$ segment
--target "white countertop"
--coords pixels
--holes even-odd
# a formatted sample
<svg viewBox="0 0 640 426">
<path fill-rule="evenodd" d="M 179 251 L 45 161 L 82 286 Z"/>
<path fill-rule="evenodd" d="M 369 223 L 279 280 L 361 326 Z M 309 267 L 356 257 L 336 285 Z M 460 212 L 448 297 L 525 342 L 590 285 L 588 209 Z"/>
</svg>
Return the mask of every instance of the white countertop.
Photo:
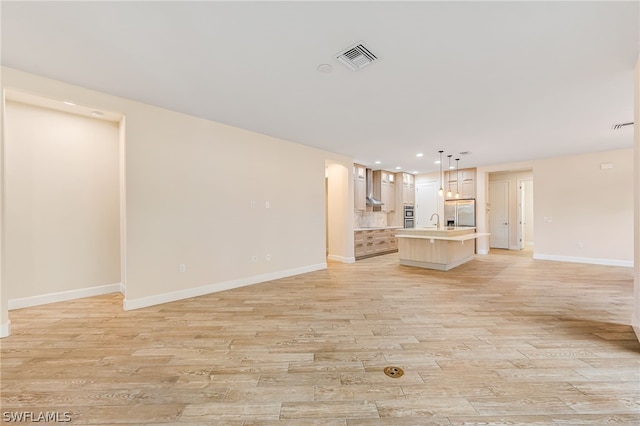
<svg viewBox="0 0 640 426">
<path fill-rule="evenodd" d="M 387 226 L 383 227 L 374 227 L 358 228 L 354 228 L 354 231 L 361 231 L 376 230 L 395 229 L 405 229 L 401 226 Z"/>
<path fill-rule="evenodd" d="M 467 234 L 454 236 L 418 235 L 396 235 L 397 238 L 420 239 L 436 240 L 457 241 L 463 242 L 471 239 L 475 239 L 481 237 L 489 236 L 491 233 L 471 233 Z"/>
</svg>

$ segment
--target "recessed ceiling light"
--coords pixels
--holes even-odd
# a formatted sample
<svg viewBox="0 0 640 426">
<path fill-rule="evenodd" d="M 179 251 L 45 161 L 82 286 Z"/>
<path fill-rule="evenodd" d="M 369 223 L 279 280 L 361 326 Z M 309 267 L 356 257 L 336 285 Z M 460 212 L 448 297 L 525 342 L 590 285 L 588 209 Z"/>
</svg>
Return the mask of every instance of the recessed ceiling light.
<svg viewBox="0 0 640 426">
<path fill-rule="evenodd" d="M 62 102 L 66 105 L 72 106 L 76 106 L 76 104 L 72 102 L 68 101 L 64 101 Z"/>
<path fill-rule="evenodd" d="M 416 157 L 423 157 L 424 154 L 423 153 L 420 153 L 416 154 Z"/>
<path fill-rule="evenodd" d="M 400 170 L 403 168 L 400 166 L 395 167 L 396 170 Z"/>
<path fill-rule="evenodd" d="M 373 163 L 377 164 L 381 164 L 381 161 L 376 161 Z"/>
<path fill-rule="evenodd" d="M 327 74 L 331 72 L 332 70 L 332 66 L 328 64 L 321 64 L 317 67 L 317 71 L 321 73 Z"/>
<path fill-rule="evenodd" d="M 434 160 L 434 164 L 439 164 L 442 162 L 440 160 L 436 160 L 435 162 Z"/>
<path fill-rule="evenodd" d="M 104 113 L 100 111 L 93 111 L 92 110 L 91 115 L 95 117 L 100 117 L 104 116 Z"/>
<path fill-rule="evenodd" d="M 418 171 L 413 171 L 413 174 L 418 174 Z"/>
</svg>

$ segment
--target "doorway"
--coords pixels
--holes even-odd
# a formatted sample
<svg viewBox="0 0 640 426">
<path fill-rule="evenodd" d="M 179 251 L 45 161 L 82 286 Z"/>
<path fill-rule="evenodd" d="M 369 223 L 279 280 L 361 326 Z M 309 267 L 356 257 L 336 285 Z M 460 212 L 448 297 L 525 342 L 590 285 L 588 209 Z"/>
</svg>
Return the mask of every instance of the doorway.
<svg viewBox="0 0 640 426">
<path fill-rule="evenodd" d="M 488 205 L 489 217 L 490 248 L 509 249 L 509 187 L 510 182 L 506 181 L 489 182 L 489 201 Z"/>
<path fill-rule="evenodd" d="M 434 225 L 430 220 L 431 215 L 438 212 L 438 199 L 437 192 L 438 194 L 437 182 L 429 182 L 427 183 L 421 184 L 416 187 L 416 202 L 415 211 L 416 221 L 415 226 L 418 228 L 433 226 Z"/>
<path fill-rule="evenodd" d="M 491 248 L 496 248 L 514 250 L 521 250 L 533 247 L 533 224 L 534 220 L 533 195 L 533 170 L 518 170 L 514 171 L 493 172 L 488 174 L 488 193 L 487 198 L 488 202 L 487 209 L 488 228 L 490 233 L 489 242 Z"/>
<path fill-rule="evenodd" d="M 350 179 L 349 168 L 342 164 L 326 161 L 325 167 L 326 221 L 326 237 L 327 259 L 347 263 L 355 262 L 354 251 L 353 216 L 353 193 L 349 196 Z"/>
<path fill-rule="evenodd" d="M 5 146 L 4 181 L 5 201 L 3 205 L 5 244 L 3 264 L 7 304 L 8 310 L 102 294 L 124 291 L 124 117 L 120 114 L 77 105 L 64 105 L 59 101 L 7 89 L 5 93 L 5 115 L 4 138 Z"/>
<path fill-rule="evenodd" d="M 525 180 L 519 180 L 518 184 L 519 192 L 519 236 L 520 249 L 531 249 L 534 245 L 534 231 L 533 208 L 533 179 L 527 179 Z"/>
</svg>

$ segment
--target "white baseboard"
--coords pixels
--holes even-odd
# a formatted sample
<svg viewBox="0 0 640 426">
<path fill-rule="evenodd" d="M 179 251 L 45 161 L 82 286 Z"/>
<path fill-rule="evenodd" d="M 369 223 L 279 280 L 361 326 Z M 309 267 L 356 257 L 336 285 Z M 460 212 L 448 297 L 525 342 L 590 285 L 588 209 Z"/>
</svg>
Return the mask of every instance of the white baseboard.
<svg viewBox="0 0 640 426">
<path fill-rule="evenodd" d="M 42 305 L 46 304 L 59 302 L 100 295 L 108 294 L 121 291 L 121 283 L 112 284 L 67 291 L 46 294 L 28 297 L 11 299 L 8 300 L 8 309 L 10 310 Z"/>
<path fill-rule="evenodd" d="M 331 255 L 331 254 L 327 256 L 327 259 L 344 263 L 354 263 L 355 261 L 355 257 L 346 257 L 335 255 Z"/>
<path fill-rule="evenodd" d="M 634 262 L 630 261 L 611 259 L 607 259 L 587 258 L 579 257 L 563 256 L 534 253 L 533 258 L 540 260 L 548 260 L 566 262 L 579 263 L 614 266 L 630 267 L 634 267 Z"/>
<path fill-rule="evenodd" d="M 488 249 L 486 250 L 478 250 L 477 253 L 479 255 L 487 255 L 489 254 L 489 250 Z"/>
<path fill-rule="evenodd" d="M 125 285 L 122 283 L 120 283 L 119 288 L 120 293 L 124 295 L 126 294 L 125 288 L 126 289 Z"/>
<path fill-rule="evenodd" d="M 10 335 L 11 327 L 11 322 L 9 319 L 8 322 L 0 324 L 0 338 L 8 337 Z"/>
<path fill-rule="evenodd" d="M 123 309 L 128 311 L 175 301 L 241 287 L 301 274 L 320 270 L 327 269 L 327 262 L 318 264 L 297 268 L 254 276 L 245 278 L 212 284 L 150 296 L 132 299 L 125 298 L 123 304 Z"/>
</svg>

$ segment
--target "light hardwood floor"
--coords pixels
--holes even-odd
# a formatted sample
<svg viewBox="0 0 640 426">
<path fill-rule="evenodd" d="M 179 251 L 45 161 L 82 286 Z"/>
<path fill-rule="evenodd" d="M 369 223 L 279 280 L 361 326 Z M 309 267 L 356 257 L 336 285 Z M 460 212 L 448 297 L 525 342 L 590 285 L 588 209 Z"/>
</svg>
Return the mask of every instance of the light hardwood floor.
<svg viewBox="0 0 640 426">
<path fill-rule="evenodd" d="M 1 340 L 2 412 L 70 412 L 74 424 L 329 425 L 563 424 L 567 425 L 640 424 L 640 346 L 630 326 L 633 280 L 632 269 L 531 260 L 530 254 L 495 250 L 448 272 L 432 271 L 398 265 L 397 253 L 348 264 L 330 263 L 327 270 L 135 311 L 123 312 L 121 295 L 110 295 L 11 311 L 13 335 Z M 382 371 L 386 366 L 399 366 L 406 372 L 401 378 L 388 378 Z"/>
</svg>

